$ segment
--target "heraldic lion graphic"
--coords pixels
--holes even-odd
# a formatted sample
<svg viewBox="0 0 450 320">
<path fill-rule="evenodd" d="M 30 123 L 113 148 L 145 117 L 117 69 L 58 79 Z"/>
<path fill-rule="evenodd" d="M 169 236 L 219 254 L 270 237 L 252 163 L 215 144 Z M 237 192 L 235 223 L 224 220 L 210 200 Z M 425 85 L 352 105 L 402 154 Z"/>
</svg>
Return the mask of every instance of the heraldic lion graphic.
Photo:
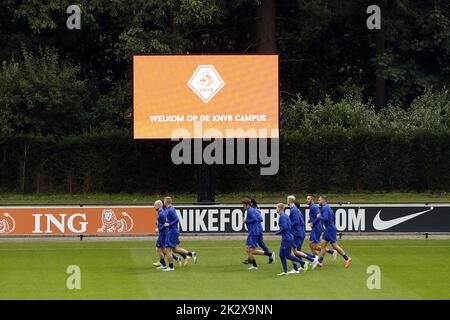
<svg viewBox="0 0 450 320">
<path fill-rule="evenodd" d="M 0 234 L 3 233 L 12 233 L 15 229 L 16 223 L 15 225 L 15 220 L 7 213 L 3 213 L 3 215 L 5 218 L 0 220 Z"/>
<path fill-rule="evenodd" d="M 123 218 L 118 219 L 113 209 L 104 209 L 102 213 L 102 227 L 97 230 L 97 232 L 102 233 L 112 233 L 116 232 L 119 233 L 128 232 L 132 230 L 134 225 L 133 219 L 131 217 L 127 212 L 122 212 L 121 214 Z"/>
</svg>

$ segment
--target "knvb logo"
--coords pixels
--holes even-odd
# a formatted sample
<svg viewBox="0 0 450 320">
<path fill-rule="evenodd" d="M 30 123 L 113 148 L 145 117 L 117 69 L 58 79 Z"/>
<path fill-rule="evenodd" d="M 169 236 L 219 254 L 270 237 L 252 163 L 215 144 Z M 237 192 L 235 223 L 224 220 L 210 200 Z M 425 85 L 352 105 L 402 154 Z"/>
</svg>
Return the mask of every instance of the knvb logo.
<svg viewBox="0 0 450 320">
<path fill-rule="evenodd" d="M 222 79 L 217 71 L 213 65 L 199 65 L 191 78 L 187 83 L 190 88 L 206 103 L 207 103 L 224 87 L 225 83 Z"/>
</svg>

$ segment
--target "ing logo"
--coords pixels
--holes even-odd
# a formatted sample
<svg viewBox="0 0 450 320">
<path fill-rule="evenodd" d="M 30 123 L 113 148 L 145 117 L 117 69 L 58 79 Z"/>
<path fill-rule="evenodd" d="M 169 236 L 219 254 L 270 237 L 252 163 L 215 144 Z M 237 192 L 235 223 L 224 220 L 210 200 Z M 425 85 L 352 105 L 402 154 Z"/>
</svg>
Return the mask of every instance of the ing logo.
<svg viewBox="0 0 450 320">
<path fill-rule="evenodd" d="M 134 225 L 134 222 L 131 216 L 126 212 L 121 213 L 122 217 L 117 217 L 113 209 L 105 209 L 102 213 L 102 226 L 96 232 L 103 233 L 121 233 L 128 232 L 132 230 Z"/>
<path fill-rule="evenodd" d="M 10 214 L 6 213 L 2 213 L 5 218 L 1 219 L 0 217 L 0 234 L 3 233 L 12 233 L 15 229 L 15 225 L 16 227 L 15 221 Z"/>
<path fill-rule="evenodd" d="M 222 79 L 217 71 L 213 65 L 199 65 L 198 67 L 187 84 L 206 104 L 224 87 L 225 83 Z"/>
</svg>

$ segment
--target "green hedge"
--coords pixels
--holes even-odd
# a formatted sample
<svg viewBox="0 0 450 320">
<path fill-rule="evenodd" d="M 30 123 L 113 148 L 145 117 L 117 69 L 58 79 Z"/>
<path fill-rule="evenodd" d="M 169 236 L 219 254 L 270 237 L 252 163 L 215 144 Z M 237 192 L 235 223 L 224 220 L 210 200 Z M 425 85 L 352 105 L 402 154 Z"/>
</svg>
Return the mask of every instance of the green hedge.
<svg viewBox="0 0 450 320">
<path fill-rule="evenodd" d="M 315 192 L 356 190 L 361 191 L 397 190 L 414 191 L 450 189 L 450 131 L 375 132 L 360 130 L 345 131 L 341 130 L 322 131 L 318 133 L 291 133 L 280 140 L 280 170 L 276 176 L 259 176 L 259 165 L 215 165 L 216 189 L 221 192 L 300 190 Z M 24 135 L 0 139 L 1 156 L 0 161 L 0 191 L 5 192 L 139 192 L 144 193 L 195 192 L 196 176 L 193 166 L 171 164 L 170 151 L 173 143 L 168 141 L 133 141 L 128 131 L 115 131 L 106 133 L 95 133 L 72 136 L 59 140 L 49 137 Z"/>
</svg>

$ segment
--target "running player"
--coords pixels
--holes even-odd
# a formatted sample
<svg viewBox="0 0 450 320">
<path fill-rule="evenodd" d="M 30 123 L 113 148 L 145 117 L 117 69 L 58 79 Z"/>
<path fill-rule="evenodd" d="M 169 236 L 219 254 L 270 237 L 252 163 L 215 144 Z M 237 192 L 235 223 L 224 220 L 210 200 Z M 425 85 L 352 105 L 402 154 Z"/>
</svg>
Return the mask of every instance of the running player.
<svg viewBox="0 0 450 320">
<path fill-rule="evenodd" d="M 291 195 L 287 197 L 288 206 L 290 207 L 290 212 L 289 217 L 291 222 L 294 239 L 292 250 L 292 252 L 296 257 L 300 258 L 304 258 L 311 262 L 313 271 L 317 266 L 318 262 L 318 258 L 301 250 L 305 237 L 305 224 L 303 216 L 299 209 L 300 205 L 297 201 L 298 206 L 296 205 L 296 201 L 295 196 Z M 298 269 L 293 262 L 294 269 L 288 273 L 298 273 Z M 305 266 L 305 271 L 308 269 L 309 265 L 306 261 Z"/>
<path fill-rule="evenodd" d="M 286 259 L 299 263 L 303 269 L 303 271 L 306 271 L 305 265 L 304 261 L 297 257 L 292 255 L 292 248 L 294 245 L 294 236 L 292 233 L 292 227 L 290 219 L 284 212 L 285 206 L 282 202 L 276 205 L 276 211 L 279 216 L 279 230 L 274 234 L 278 235 L 282 235 L 282 239 L 280 247 L 279 255 L 283 268 L 283 272 L 276 275 L 280 276 L 286 276 L 290 274 L 287 271 L 287 263 Z M 298 266 L 294 263 L 294 270 L 298 271 Z"/>
<path fill-rule="evenodd" d="M 164 269 L 167 267 L 165 262 L 165 258 L 166 252 L 165 245 L 167 234 L 167 230 L 164 225 L 167 220 L 167 213 L 161 200 L 156 200 L 154 206 L 157 211 L 157 227 L 156 231 L 158 232 L 158 238 L 156 242 L 156 251 L 159 258 L 159 262 L 154 262 L 153 265 L 158 269 Z M 181 258 L 173 254 L 174 261 L 175 259 L 181 267 Z"/>
<path fill-rule="evenodd" d="M 351 265 L 352 258 L 347 256 L 341 247 L 337 244 L 336 231 L 335 221 L 335 217 L 334 213 L 330 207 L 327 202 L 327 197 L 323 195 L 319 197 L 319 202 L 321 206 L 321 212 L 319 216 L 323 224 L 325 229 L 322 236 L 321 249 L 319 261 L 321 267 L 322 266 L 324 257 L 327 252 L 326 248 L 329 242 L 335 251 L 336 250 L 344 259 L 345 261 L 345 267 L 347 268 Z"/>
<path fill-rule="evenodd" d="M 174 271 L 173 262 L 173 252 L 177 253 L 183 257 L 184 261 L 184 265 L 187 265 L 188 259 L 192 258 L 195 264 L 197 261 L 197 256 L 195 252 L 188 251 L 184 249 L 179 246 L 180 242 L 179 237 L 179 219 L 175 209 L 172 204 L 172 197 L 164 197 L 164 204 L 166 208 L 167 214 L 167 220 L 164 226 L 168 229 L 165 244 L 169 265 L 170 266 L 162 271 Z"/>
<path fill-rule="evenodd" d="M 263 255 L 265 254 L 269 256 L 269 263 L 273 263 L 273 254 L 267 250 L 267 254 L 262 250 L 257 250 L 258 246 L 258 243 L 262 241 L 262 228 L 261 224 L 262 220 L 262 217 L 256 208 L 252 207 L 252 202 L 250 199 L 246 199 L 242 202 L 244 210 L 246 210 L 246 216 L 244 222 L 247 225 L 248 235 L 246 242 L 246 252 L 251 265 L 247 270 L 259 270 L 256 262 L 255 255 Z"/>
<path fill-rule="evenodd" d="M 275 260 L 275 252 L 271 252 L 270 250 L 263 240 L 263 229 L 262 224 L 263 220 L 262 216 L 261 211 L 260 211 L 256 201 L 254 198 L 249 198 L 251 207 L 256 210 L 259 216 L 259 222 L 257 226 L 258 229 L 257 236 L 255 236 L 255 240 L 259 247 L 263 249 L 263 251 L 259 250 L 256 250 L 252 253 L 255 255 L 261 255 L 263 254 L 269 257 L 269 264 L 273 263 Z M 244 264 L 252 264 L 252 262 L 249 257 L 247 260 L 243 261 Z M 248 251 L 247 249 L 247 253 L 248 255 Z"/>
<path fill-rule="evenodd" d="M 152 263 L 158 269 L 165 269 L 167 268 L 165 260 L 165 243 L 167 234 L 167 230 L 164 225 L 166 222 L 166 212 L 163 207 L 163 203 L 160 199 L 154 202 L 154 206 L 157 211 L 158 216 L 157 217 L 157 227 L 156 231 L 158 232 L 158 238 L 156 242 L 156 250 L 159 257 L 159 263 Z"/>
<path fill-rule="evenodd" d="M 318 206 L 314 202 L 314 197 L 312 194 L 308 194 L 306 200 L 309 210 L 309 226 L 311 227 L 310 240 L 309 246 L 313 255 L 316 256 L 320 253 L 321 249 L 320 243 L 321 241 L 321 236 L 323 232 L 323 226 L 321 222 L 320 215 L 320 210 Z M 335 261 L 337 256 L 337 251 L 332 249 L 327 249 L 327 253 L 331 254 Z"/>
</svg>

